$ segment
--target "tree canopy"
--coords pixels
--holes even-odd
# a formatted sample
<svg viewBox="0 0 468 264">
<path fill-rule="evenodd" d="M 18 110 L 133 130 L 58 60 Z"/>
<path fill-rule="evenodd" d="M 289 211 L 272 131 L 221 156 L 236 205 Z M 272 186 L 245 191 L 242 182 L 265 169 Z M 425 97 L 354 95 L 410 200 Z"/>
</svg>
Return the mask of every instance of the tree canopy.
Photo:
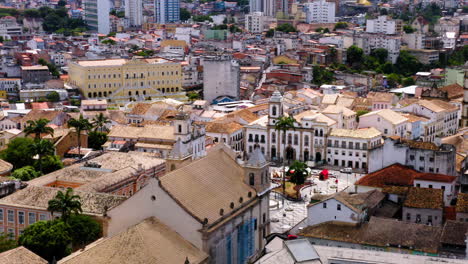
<svg viewBox="0 0 468 264">
<path fill-rule="evenodd" d="M 307 165 L 303 162 L 295 160 L 290 166 L 288 171 L 287 172 L 287 176 L 291 177 L 290 178 L 290 182 L 291 182 L 297 185 L 301 185 L 304 184 L 308 174 L 306 168 L 307 170 Z"/>
<path fill-rule="evenodd" d="M 102 149 L 102 145 L 106 143 L 108 138 L 106 133 L 101 132 L 97 131 L 92 131 L 88 133 L 88 147 L 89 147 L 96 150 L 100 150 Z"/>
<path fill-rule="evenodd" d="M 189 10 L 185 8 L 181 8 L 180 11 L 180 18 L 182 21 L 186 21 L 186 20 L 190 19 L 191 15 L 190 11 L 187 11 Z"/>
<path fill-rule="evenodd" d="M 362 62 L 364 53 L 363 50 L 355 45 L 351 45 L 346 51 L 347 57 L 347 61 L 349 65 L 351 65 L 358 64 Z"/>
<path fill-rule="evenodd" d="M 21 168 L 25 166 L 32 165 L 34 161 L 32 156 L 34 155 L 31 151 L 30 147 L 34 142 L 34 140 L 30 138 L 18 137 L 12 140 L 8 143 L 7 148 L 3 150 L 0 154 L 0 158 L 12 164 L 14 170 Z"/>
<path fill-rule="evenodd" d="M 279 31 L 288 33 L 291 32 L 297 32 L 296 28 L 290 24 L 288 23 L 283 23 L 285 24 L 281 24 L 276 27 L 276 30 Z"/>
<path fill-rule="evenodd" d="M 53 91 L 49 93 L 48 93 L 46 97 L 49 102 L 59 102 L 60 100 L 60 96 L 58 92 L 54 91 Z"/>
<path fill-rule="evenodd" d="M 81 204 L 81 200 L 80 196 L 73 194 L 73 188 L 67 188 L 66 192 L 58 191 L 54 199 L 53 199 L 48 202 L 48 206 L 47 210 L 53 215 L 54 212 L 58 212 L 61 213 L 61 219 L 66 222 L 72 215 L 76 215 L 82 212 Z"/>
<path fill-rule="evenodd" d="M 28 181 L 38 177 L 42 174 L 41 173 L 35 170 L 36 169 L 32 166 L 24 166 L 24 167 L 17 169 L 12 172 L 11 176 L 22 181 Z"/>
<path fill-rule="evenodd" d="M 46 134 L 53 135 L 54 131 L 55 130 L 47 125 L 51 121 L 45 118 L 41 118 L 37 120 L 29 120 L 25 123 L 28 125 L 24 128 L 23 132 L 24 132 L 26 136 L 33 134 L 35 135 L 35 139 L 40 139 L 42 134 Z"/>
</svg>

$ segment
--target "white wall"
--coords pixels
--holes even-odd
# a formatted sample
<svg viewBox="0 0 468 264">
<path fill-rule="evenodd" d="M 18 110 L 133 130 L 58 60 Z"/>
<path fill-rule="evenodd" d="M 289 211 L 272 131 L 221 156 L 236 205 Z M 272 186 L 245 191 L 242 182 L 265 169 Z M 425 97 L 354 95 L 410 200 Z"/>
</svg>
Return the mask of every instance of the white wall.
<svg viewBox="0 0 468 264">
<path fill-rule="evenodd" d="M 349 223 L 359 223 L 359 218 L 358 214 L 340 202 L 334 199 L 330 199 L 323 202 L 318 203 L 312 206 L 308 207 L 307 218 L 308 216 L 308 225 L 314 225 L 330 221 L 337 221 Z M 341 205 L 341 211 L 337 211 L 337 205 Z M 326 208 L 322 208 L 324 203 L 326 203 Z"/>
<path fill-rule="evenodd" d="M 198 222 L 183 209 L 164 191 L 160 187 L 157 180 L 153 178 L 149 180 L 148 184 L 120 205 L 112 209 L 108 213 L 109 218 L 108 235 L 111 236 L 123 231 L 147 218 L 152 216 L 156 217 L 171 228 L 177 232 L 197 247 L 202 249 L 203 243 L 200 233 L 197 231 L 202 228 L 202 224 Z M 153 201 L 151 196 L 155 196 L 156 199 Z"/>
<path fill-rule="evenodd" d="M 429 184 L 430 186 L 431 184 L 431 188 L 438 189 L 442 189 L 442 185 L 443 186 L 445 187 L 444 194 L 444 202 L 446 206 L 449 206 L 451 201 L 454 196 L 455 188 L 455 180 L 453 183 L 441 182 L 429 181 L 425 180 L 415 179 L 414 182 L 414 186 L 417 187 L 426 188 L 430 188 Z"/>
</svg>

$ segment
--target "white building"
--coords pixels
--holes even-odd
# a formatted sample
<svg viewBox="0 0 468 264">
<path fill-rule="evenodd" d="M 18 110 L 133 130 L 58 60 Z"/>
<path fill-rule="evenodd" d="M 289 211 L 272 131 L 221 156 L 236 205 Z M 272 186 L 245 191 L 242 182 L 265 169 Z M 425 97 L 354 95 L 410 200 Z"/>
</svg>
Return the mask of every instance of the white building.
<svg viewBox="0 0 468 264">
<path fill-rule="evenodd" d="M 457 175 L 455 166 L 456 164 L 456 150 L 454 146 L 449 144 L 442 144 L 439 146 L 430 142 L 422 142 L 409 140 L 398 138 L 393 138 L 387 137 L 384 141 L 383 145 L 370 151 L 369 156 L 369 173 L 377 171 L 392 165 L 393 164 L 403 164 L 420 172 L 429 173 L 435 173 L 447 175 Z"/>
<path fill-rule="evenodd" d="M 129 20 L 131 26 L 141 26 L 143 22 L 143 5 L 142 0 L 125 0 L 125 14 L 126 16 Z"/>
<path fill-rule="evenodd" d="M 1 36 L 5 39 L 11 39 L 12 36 L 17 36 L 22 34 L 22 29 L 21 25 L 18 24 L 16 18 L 11 16 L 7 16 L 0 18 L 0 36 Z"/>
<path fill-rule="evenodd" d="M 306 23 L 335 23 L 335 13 L 336 7 L 335 9 L 336 2 L 329 2 L 325 0 L 315 0 L 304 4 L 304 10 L 306 14 Z"/>
<path fill-rule="evenodd" d="M 379 147 L 383 144 L 382 135 L 376 128 L 366 128 L 364 129 L 351 130 L 349 129 L 332 129 L 328 137 L 327 144 L 327 163 L 335 166 L 348 167 L 358 169 L 367 169 L 369 162 L 369 152 L 373 149 Z"/>
<path fill-rule="evenodd" d="M 7 93 L 7 97 L 9 98 L 13 97 L 17 97 L 21 88 L 21 79 L 19 78 L 0 78 L 0 90 L 6 91 Z"/>
<path fill-rule="evenodd" d="M 211 103 L 219 98 L 228 97 L 235 100 L 239 99 L 240 93 L 240 70 L 239 63 L 230 56 L 226 55 L 221 56 L 205 57 L 203 61 L 203 87 L 204 99 Z"/>
<path fill-rule="evenodd" d="M 337 105 L 330 105 L 323 109 L 322 111 L 322 115 L 323 114 L 337 122 L 337 128 L 352 129 L 356 128 L 356 112 L 353 111 L 345 107 Z"/>
<path fill-rule="evenodd" d="M 84 14 L 84 19 L 91 31 L 94 31 L 101 34 L 109 34 L 110 30 L 110 20 L 109 16 L 110 8 L 110 0 L 83 0 Z"/>
<path fill-rule="evenodd" d="M 384 136 L 392 136 L 407 137 L 407 131 L 408 119 L 400 114 L 392 110 L 388 109 L 371 112 L 363 115 L 359 117 L 359 123 L 358 128 L 364 128 L 373 127 L 380 131 Z"/>
<path fill-rule="evenodd" d="M 380 48 L 386 49 L 388 52 L 388 56 L 387 60 L 395 64 L 400 52 L 401 42 L 401 36 L 395 35 L 389 35 L 378 33 L 372 34 L 374 33 L 363 33 L 355 37 L 355 45 L 363 49 L 365 54 L 370 54 L 372 50 Z"/>
<path fill-rule="evenodd" d="M 423 137 L 424 141 L 434 142 L 437 136 L 446 136 L 455 134 L 458 128 L 458 108 L 450 103 L 439 100 L 419 100 L 419 101 L 404 107 L 395 110 L 397 111 L 411 113 L 417 115 L 423 116 L 430 119 L 429 123 L 422 125 L 424 126 Z"/>
<path fill-rule="evenodd" d="M 397 33 L 397 21 L 389 18 L 388 16 L 379 16 L 378 18 L 374 19 L 368 19 L 366 22 L 366 32 L 371 33 L 395 34 Z"/>
<path fill-rule="evenodd" d="M 307 205 L 307 225 L 310 226 L 316 225 L 321 223 L 333 221 L 357 225 L 365 221 L 369 215 L 369 211 L 371 211 L 382 202 L 385 196 L 384 194 L 377 190 L 373 190 L 366 193 L 352 194 L 343 191 L 332 195 L 326 196 L 321 195 L 313 196 L 311 200 L 318 200 L 318 202 L 313 202 Z"/>
<path fill-rule="evenodd" d="M 249 32 L 254 33 L 262 33 L 268 25 L 267 21 L 268 22 L 270 21 L 269 17 L 264 16 L 262 12 L 254 12 L 245 16 L 245 27 Z"/>
<path fill-rule="evenodd" d="M 439 189 L 443 190 L 443 194 L 445 206 L 450 206 L 451 201 L 455 198 L 456 182 L 457 177 L 453 176 L 439 174 L 426 173 L 422 174 L 415 175 L 414 183 L 414 187 L 423 188 L 428 188 Z"/>
</svg>

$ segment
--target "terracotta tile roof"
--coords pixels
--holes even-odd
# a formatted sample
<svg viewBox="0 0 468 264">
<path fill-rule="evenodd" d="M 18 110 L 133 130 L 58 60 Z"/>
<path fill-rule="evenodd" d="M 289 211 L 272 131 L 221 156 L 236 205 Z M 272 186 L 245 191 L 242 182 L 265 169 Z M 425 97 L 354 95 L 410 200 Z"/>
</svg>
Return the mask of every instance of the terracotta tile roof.
<svg viewBox="0 0 468 264">
<path fill-rule="evenodd" d="M 394 186 L 385 186 L 382 190 L 383 193 L 393 194 L 402 196 L 406 196 L 408 192 L 409 188 L 410 187 Z"/>
<path fill-rule="evenodd" d="M 361 118 L 370 116 L 375 115 L 377 115 L 383 118 L 389 122 L 395 125 L 397 125 L 406 122 L 408 119 L 400 114 L 390 109 L 385 109 L 381 110 L 375 111 L 362 115 Z"/>
<path fill-rule="evenodd" d="M 463 213 L 468 213 L 468 193 L 458 193 L 458 197 L 456 207 L 456 212 Z"/>
<path fill-rule="evenodd" d="M 54 198 L 57 192 L 62 189 L 40 186 L 33 186 L 29 186 L 1 199 L 0 200 L 0 204 L 3 205 L 35 209 L 46 210 L 48 206 L 48 201 Z M 105 211 L 105 208 L 110 209 L 118 205 L 122 202 L 127 199 L 127 197 L 102 193 L 85 192 L 75 191 L 74 194 L 79 195 L 81 199 L 83 213 L 89 215 L 103 215 Z"/>
<path fill-rule="evenodd" d="M 457 107 L 447 102 L 446 102 L 439 100 L 420 100 L 416 103 L 434 112 L 454 111 L 458 110 L 457 109 Z"/>
<path fill-rule="evenodd" d="M 142 115 L 146 114 L 146 112 L 150 109 L 152 105 L 148 103 L 137 103 L 132 109 L 129 114 L 134 115 Z"/>
<path fill-rule="evenodd" d="M 175 231 L 154 217 L 150 217 L 120 233 L 89 245 L 84 249 L 76 252 L 60 261 L 62 264 L 85 263 L 105 264 L 157 263 L 184 263 L 187 257 L 189 262 L 195 264 L 204 262 L 209 257 L 206 253 L 196 247 Z"/>
<path fill-rule="evenodd" d="M 62 111 L 50 111 L 37 109 L 33 109 L 27 114 L 23 117 L 21 121 L 24 122 L 31 120 L 37 120 L 43 118 L 47 119 L 51 121 L 57 117 L 58 115 L 62 113 Z"/>
<path fill-rule="evenodd" d="M 222 133 L 231 134 L 242 129 L 243 127 L 242 125 L 236 122 L 221 123 L 217 122 L 207 122 L 205 128 L 207 133 Z"/>
<path fill-rule="evenodd" d="M 451 183 L 455 181 L 458 178 L 455 176 L 446 175 L 442 174 L 426 173 L 419 173 L 419 174 L 415 176 L 415 179 L 428 181 L 441 182 Z"/>
<path fill-rule="evenodd" d="M 42 258 L 31 251 L 22 246 L 16 248 L 0 253 L 0 263 L 17 264 L 46 264 L 49 262 Z"/>
<path fill-rule="evenodd" d="M 379 102 L 392 103 L 394 98 L 394 94 L 390 93 L 380 92 L 370 92 L 367 94 L 367 98 L 372 100 L 372 102 Z"/>
<path fill-rule="evenodd" d="M 457 83 L 449 85 L 440 88 L 440 90 L 446 91 L 447 93 L 448 99 L 455 99 L 463 96 L 463 86 L 462 86 Z"/>
<path fill-rule="evenodd" d="M 324 110 L 323 108 L 322 113 L 327 114 L 335 114 L 342 113 L 344 117 L 345 116 L 351 116 L 356 115 L 356 112 L 353 111 L 343 106 L 335 105 L 328 105 Z"/>
<path fill-rule="evenodd" d="M 414 208 L 431 209 L 438 209 L 442 210 L 444 205 L 443 196 L 443 190 L 440 189 L 426 188 L 410 187 L 405 201 L 403 206 L 408 207 Z"/>
<path fill-rule="evenodd" d="M 108 137 L 140 139 L 140 138 L 149 139 L 157 139 L 168 140 L 170 141 L 175 140 L 174 132 L 174 128 L 171 126 L 165 126 L 149 125 L 142 127 L 136 127 L 121 125 L 116 125 L 109 131 Z"/>
<path fill-rule="evenodd" d="M 233 210 L 230 206 L 233 202 L 236 209 L 242 206 L 239 201 L 242 196 L 243 204 L 256 198 L 256 193 L 254 189 L 243 182 L 243 169 L 239 166 L 235 160 L 235 154 L 228 147 L 223 144 L 218 144 L 210 150 L 207 156 L 179 169 L 169 173 L 161 177 L 160 181 L 162 188 L 168 192 L 175 200 L 201 223 L 206 218 L 210 224 L 221 218 L 220 209 L 227 213 Z M 251 197 L 247 196 L 250 192 Z"/>
<path fill-rule="evenodd" d="M 360 244 L 364 244 L 382 247 L 398 247 L 398 245 L 408 248 L 413 248 L 413 250 L 431 253 L 437 253 L 442 229 L 441 227 L 429 226 L 420 224 L 404 222 L 394 219 L 390 219 L 375 217 L 371 217 L 370 221 L 358 226 L 347 225 L 337 222 L 328 222 L 304 228 L 299 234 L 300 236 L 352 243 Z"/>
<path fill-rule="evenodd" d="M 413 186 L 414 177 L 418 174 L 418 172 L 406 166 L 397 163 L 389 166 L 380 170 L 366 175 L 362 177 L 355 183 L 356 185 L 369 186 L 375 187 L 382 188 L 386 186 L 404 186 L 408 187 Z"/>
<path fill-rule="evenodd" d="M 445 244 L 461 246 L 466 246 L 466 241 L 465 243 L 466 235 L 466 234 L 468 230 L 468 223 L 450 220 L 448 220 L 444 225 L 440 241 L 441 243 Z"/>
</svg>

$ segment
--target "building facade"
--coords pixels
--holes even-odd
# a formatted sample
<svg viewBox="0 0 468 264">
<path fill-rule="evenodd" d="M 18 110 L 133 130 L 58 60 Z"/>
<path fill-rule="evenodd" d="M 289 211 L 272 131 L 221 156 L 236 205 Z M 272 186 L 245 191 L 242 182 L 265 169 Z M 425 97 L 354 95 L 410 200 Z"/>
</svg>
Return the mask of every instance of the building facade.
<svg viewBox="0 0 468 264">
<path fill-rule="evenodd" d="M 110 21 L 109 14 L 111 5 L 109 0 L 83 0 L 84 14 L 84 19 L 91 30 L 101 34 L 109 34 L 110 30 Z"/>
<path fill-rule="evenodd" d="M 309 3 L 304 3 L 304 10 L 306 14 L 306 23 L 335 23 L 335 9 L 336 2 L 331 2 L 324 0 L 316 0 Z"/>
<path fill-rule="evenodd" d="M 108 103 L 113 104 L 127 102 L 132 99 L 137 100 L 159 98 L 173 98 L 184 99 L 185 95 L 182 91 L 182 75 L 181 63 L 159 58 L 153 59 L 112 59 L 88 61 L 77 61 L 69 63 L 69 83 L 80 90 L 85 98 L 108 99 Z"/>
<path fill-rule="evenodd" d="M 128 19 L 129 19 L 130 25 L 131 26 L 141 26 L 143 22 L 143 4 L 142 0 L 126 0 L 125 3 L 125 14 Z"/>
<path fill-rule="evenodd" d="M 156 0 L 155 2 L 155 6 L 156 22 L 160 24 L 172 23 L 179 22 L 180 20 L 180 0 Z"/>
<path fill-rule="evenodd" d="M 223 55 L 219 56 L 215 56 L 205 57 L 203 60 L 203 65 L 204 69 L 203 74 L 203 86 L 204 100 L 205 100 L 211 103 L 220 98 L 227 97 L 231 98 L 233 100 L 238 100 L 240 96 L 240 67 L 238 62 L 228 55 Z"/>
<path fill-rule="evenodd" d="M 373 33 L 395 34 L 397 33 L 397 24 L 396 20 L 390 19 L 386 16 L 379 16 L 378 18 L 374 19 L 367 19 L 366 22 L 366 32 Z"/>
</svg>

